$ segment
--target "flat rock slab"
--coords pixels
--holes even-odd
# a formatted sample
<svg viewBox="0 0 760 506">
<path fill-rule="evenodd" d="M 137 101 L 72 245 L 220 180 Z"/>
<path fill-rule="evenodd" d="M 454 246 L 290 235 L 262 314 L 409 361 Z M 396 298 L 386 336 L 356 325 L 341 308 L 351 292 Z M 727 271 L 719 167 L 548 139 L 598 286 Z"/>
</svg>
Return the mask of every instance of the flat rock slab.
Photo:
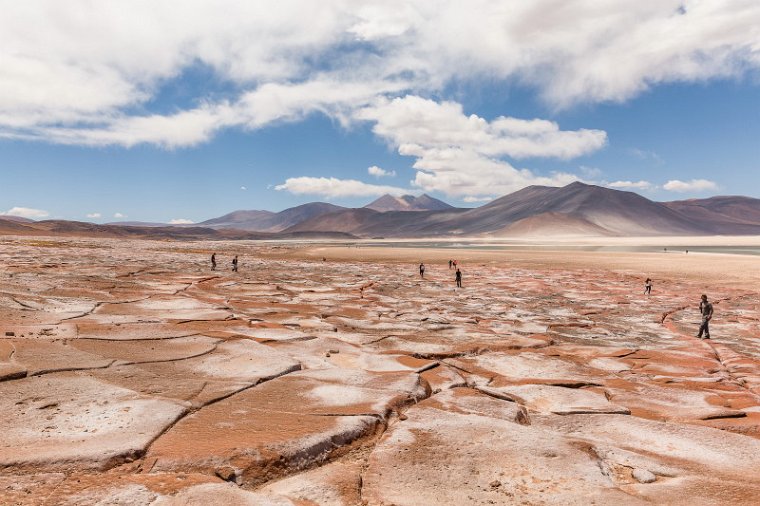
<svg viewBox="0 0 760 506">
<path fill-rule="evenodd" d="M 214 504 L 241 506 L 301 506 L 286 498 L 270 496 L 266 494 L 243 490 L 232 484 L 204 484 L 187 488 L 172 496 L 163 496 L 156 499 L 150 506 L 206 506 Z"/>
<path fill-rule="evenodd" d="M 174 361 L 181 360 L 207 354 L 214 350 L 219 340 L 205 336 L 193 336 L 170 339 L 152 340 L 120 340 L 114 341 L 83 339 L 78 339 L 69 343 L 72 347 L 94 355 L 115 359 L 118 364 L 129 364 Z"/>
<path fill-rule="evenodd" d="M 395 425 L 381 440 L 371 455 L 368 468 L 364 475 L 363 497 L 369 505 L 427 506 L 433 504 L 545 504 L 568 505 L 607 504 L 644 504 L 619 490 L 601 471 L 595 459 L 558 434 L 492 417 L 442 410 L 428 406 L 427 401 L 406 411 L 408 419 Z"/>
<path fill-rule="evenodd" d="M 359 461 L 334 461 L 316 469 L 307 471 L 275 482 L 260 489 L 260 492 L 270 495 L 285 497 L 296 502 L 300 501 L 306 504 L 313 504 L 321 506 L 355 506 L 362 503 L 361 492 L 362 482 L 361 473 L 363 464 Z"/>
<path fill-rule="evenodd" d="M 358 369 L 376 372 L 386 372 L 403 371 L 421 372 L 435 366 L 437 362 L 430 360 L 420 359 L 405 355 L 365 353 L 361 347 L 342 341 L 338 338 L 317 337 L 306 341 L 282 341 L 267 343 L 278 350 L 284 351 L 295 358 L 307 368 L 311 369 L 336 367 L 350 369 Z"/>
<path fill-rule="evenodd" d="M 200 301 L 189 297 L 177 296 L 154 296 L 141 301 L 122 303 L 105 303 L 98 307 L 85 321 L 108 322 L 120 322 L 124 323 L 135 322 L 142 320 L 174 321 L 207 320 L 225 320 L 231 316 L 231 312 L 218 306 Z"/>
<path fill-rule="evenodd" d="M 75 465 L 81 468 L 101 468 L 116 464 L 120 459 L 139 456 L 151 441 L 184 413 L 185 408 L 173 402 L 145 397 L 127 389 L 114 386 L 92 378 L 73 375 L 50 375 L 0 383 L 0 409 L 5 415 L 0 420 L 0 466 L 24 466 L 31 465 L 53 469 L 65 468 Z"/>
<path fill-rule="evenodd" d="M 719 392 L 688 388 L 688 386 L 633 383 L 630 389 L 608 388 L 612 401 L 632 410 L 640 416 L 653 419 L 681 421 L 739 417 L 746 416 L 742 411 L 730 408 Z"/>
<path fill-rule="evenodd" d="M 44 339 L 73 339 L 77 337 L 77 326 L 72 323 L 68 323 L 44 325 L 6 325 L 0 322 L 0 339 L 9 332 L 13 334 L 13 337 L 31 339 L 39 338 Z"/>
<path fill-rule="evenodd" d="M 21 339 L 12 341 L 15 351 L 12 361 L 25 368 L 30 376 L 60 371 L 82 370 L 104 368 L 114 363 L 115 359 L 105 357 L 75 348 L 64 341 L 45 339 Z"/>
<path fill-rule="evenodd" d="M 630 467 L 634 455 L 639 459 L 645 458 L 659 467 L 667 467 L 671 469 L 663 481 L 670 477 L 706 479 L 721 479 L 734 480 L 740 475 L 747 490 L 756 490 L 760 485 L 760 475 L 756 472 L 760 467 L 760 440 L 712 428 L 687 424 L 657 422 L 632 416 L 608 415 L 571 415 L 563 417 L 532 417 L 533 423 L 587 442 L 602 451 L 598 453 L 604 462 L 610 460 L 609 467 L 619 463 L 620 451 L 613 451 L 611 457 L 605 453 L 610 447 L 624 451 L 628 462 L 621 463 Z M 720 497 L 712 497 L 715 504 L 721 503 Z M 660 475 L 656 468 L 649 464 L 651 470 Z"/>
<path fill-rule="evenodd" d="M 472 358 L 451 359 L 447 361 L 466 371 L 486 377 L 500 376 L 508 382 L 512 381 L 529 382 L 536 379 L 540 382 L 563 383 L 597 383 L 600 379 L 600 372 L 579 365 L 571 361 L 533 352 L 525 352 L 518 354 L 492 353 Z"/>
<path fill-rule="evenodd" d="M 282 473 L 307 467 L 326 458 L 335 450 L 356 440 L 373 434 L 387 414 L 425 395 L 416 375 L 401 373 L 369 373 L 362 371 L 329 370 L 294 373 L 265 383 L 208 406 L 182 420 L 153 444 L 147 460 L 156 459 L 155 469 L 178 471 L 194 471 L 212 473 L 220 466 L 228 465 L 239 470 L 246 484 L 257 483 Z"/>
<path fill-rule="evenodd" d="M 380 419 L 372 416 L 325 416 L 264 410 L 255 408 L 256 403 L 238 399 L 231 405 L 227 399 L 206 407 L 201 411 L 187 417 L 154 443 L 146 457 L 155 470 L 187 472 L 194 471 L 214 475 L 219 468 L 230 467 L 236 470 L 242 483 L 251 486 L 321 463 L 334 452 L 363 437 L 375 434 Z"/>
<path fill-rule="evenodd" d="M 148 363 L 144 364 L 143 368 L 157 374 L 172 375 L 178 378 L 184 377 L 199 378 L 222 379 L 240 382 L 257 383 L 263 380 L 270 379 L 300 369 L 300 364 L 286 355 L 269 347 L 247 339 L 241 339 L 219 343 L 211 352 L 182 360 L 152 364 Z"/>
<path fill-rule="evenodd" d="M 115 323 L 99 323 L 78 321 L 76 325 L 77 337 L 82 339 L 127 340 L 136 340 L 140 341 L 166 339 L 191 336 L 212 330 L 214 322 L 204 322 L 200 327 L 194 327 L 190 324 L 180 324 L 173 322 Z"/>
<path fill-rule="evenodd" d="M 515 385 L 496 388 L 490 387 L 479 387 L 480 390 L 491 395 L 506 397 L 523 405 L 530 411 L 535 411 L 545 413 L 552 413 L 560 415 L 605 413 L 614 414 L 630 414 L 630 410 L 626 407 L 610 403 L 604 394 L 586 389 L 567 388 L 558 386 L 542 385 Z"/>
<path fill-rule="evenodd" d="M 425 400 L 420 404 L 426 407 L 439 409 L 443 411 L 454 413 L 479 415 L 524 424 L 528 422 L 525 410 L 515 402 L 493 397 L 472 388 L 456 387 L 441 392 Z"/>
<path fill-rule="evenodd" d="M 244 339 L 215 344 L 212 351 L 198 356 L 170 361 L 145 362 L 134 365 L 114 365 L 109 368 L 91 371 L 92 375 L 110 383 L 132 389 L 147 395 L 173 399 L 186 406 L 197 408 L 235 393 L 267 380 L 299 370 L 300 364 L 283 353 L 256 342 Z M 157 342 L 149 341 L 142 345 L 149 346 Z M 168 346 L 175 340 L 166 340 Z"/>
</svg>

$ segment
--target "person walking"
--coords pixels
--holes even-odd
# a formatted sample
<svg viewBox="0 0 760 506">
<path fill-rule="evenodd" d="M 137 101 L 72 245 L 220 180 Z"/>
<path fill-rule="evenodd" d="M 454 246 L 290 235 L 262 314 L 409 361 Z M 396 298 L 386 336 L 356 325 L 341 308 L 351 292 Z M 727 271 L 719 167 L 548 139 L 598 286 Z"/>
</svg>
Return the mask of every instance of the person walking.
<svg viewBox="0 0 760 506">
<path fill-rule="evenodd" d="M 462 288 L 462 274 L 460 269 L 458 267 L 455 274 L 456 287 L 457 286 L 458 288 Z"/>
<path fill-rule="evenodd" d="M 647 278 L 645 282 L 645 291 L 644 293 L 648 295 L 651 295 L 652 286 L 652 282 L 651 278 Z"/>
<path fill-rule="evenodd" d="M 710 339 L 709 323 L 713 316 L 713 306 L 708 300 L 707 296 L 704 293 L 701 297 L 700 307 L 699 307 L 701 315 L 701 323 L 697 337 L 701 339 L 704 333 L 704 339 Z"/>
<path fill-rule="evenodd" d="M 217 263 L 216 262 L 216 255 L 214 251 L 211 256 L 211 270 L 214 271 L 216 270 Z"/>
<path fill-rule="evenodd" d="M 453 262 L 451 259 L 448 261 L 449 269 L 451 269 L 452 268 Z"/>
<path fill-rule="evenodd" d="M 420 263 L 419 270 L 419 271 L 421 278 L 424 278 L 425 267 L 424 263 Z"/>
<path fill-rule="evenodd" d="M 234 272 L 238 272 L 238 257 L 236 254 L 232 261 L 232 271 Z"/>
</svg>

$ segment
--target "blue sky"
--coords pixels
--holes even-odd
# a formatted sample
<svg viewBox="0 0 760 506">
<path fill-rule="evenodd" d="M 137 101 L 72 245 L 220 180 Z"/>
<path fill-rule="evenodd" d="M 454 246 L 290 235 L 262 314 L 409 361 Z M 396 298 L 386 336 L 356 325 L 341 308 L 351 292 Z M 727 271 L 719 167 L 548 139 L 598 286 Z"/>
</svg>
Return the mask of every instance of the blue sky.
<svg viewBox="0 0 760 506">
<path fill-rule="evenodd" d="M 466 10 L 444 3 L 433 11 L 429 2 L 326 2 L 319 6 L 294 0 L 278 3 L 278 11 L 231 1 L 223 10 L 207 2 L 189 2 L 187 17 L 172 16 L 171 2 L 137 2 L 132 17 L 108 7 L 73 1 L 64 13 L 54 2 L 15 8 L 0 21 L 0 97 L 0 212 L 36 218 L 59 218 L 92 221 L 200 221 L 238 209 L 282 209 L 318 199 L 349 206 L 363 205 L 384 193 L 428 193 L 456 205 L 474 206 L 531 184 L 563 185 L 575 180 L 635 191 L 659 201 L 724 194 L 760 195 L 760 9 L 755 2 L 648 2 L 622 11 L 618 2 L 567 3 L 565 16 L 552 16 L 553 2 L 475 2 Z M 93 48 L 93 36 L 102 37 L 102 43 Z"/>
</svg>

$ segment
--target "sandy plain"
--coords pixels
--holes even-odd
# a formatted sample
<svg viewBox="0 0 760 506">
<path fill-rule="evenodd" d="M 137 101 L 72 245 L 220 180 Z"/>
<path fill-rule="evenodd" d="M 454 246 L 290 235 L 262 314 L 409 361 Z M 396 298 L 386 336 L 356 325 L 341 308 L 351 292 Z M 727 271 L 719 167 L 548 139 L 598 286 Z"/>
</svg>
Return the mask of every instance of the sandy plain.
<svg viewBox="0 0 760 506">
<path fill-rule="evenodd" d="M 372 245 L 175 242 L 6 237 L 0 243 L 0 504 L 203 504 L 314 505 L 551 504 L 758 504 L 760 491 L 760 305 L 758 257 L 713 254 L 598 252 L 547 249 L 498 251 L 376 247 Z M 712 340 L 696 340 L 699 294 L 710 294 L 716 309 Z M 456 290 L 447 261 L 455 255 L 464 273 L 464 288 Z M 241 272 L 229 271 L 231 255 L 240 254 Z M 654 278 L 653 295 L 643 296 L 643 279 Z M 216 250 L 220 269 L 211 273 L 207 258 Z M 428 265 L 424 280 L 416 273 L 419 260 Z"/>
</svg>

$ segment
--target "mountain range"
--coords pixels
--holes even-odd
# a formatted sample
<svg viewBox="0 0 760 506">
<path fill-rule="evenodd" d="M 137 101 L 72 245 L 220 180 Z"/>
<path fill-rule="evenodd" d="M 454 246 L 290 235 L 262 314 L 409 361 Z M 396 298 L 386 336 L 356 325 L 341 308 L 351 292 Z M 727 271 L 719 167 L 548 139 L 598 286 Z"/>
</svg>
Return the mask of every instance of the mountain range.
<svg viewBox="0 0 760 506">
<path fill-rule="evenodd" d="M 77 235 L 123 237 L 147 237 L 185 239 L 262 239 L 327 237 L 338 238 L 407 238 L 418 237 L 615 236 L 700 235 L 760 235 L 760 199 L 738 196 L 724 196 L 668 202 L 655 202 L 635 193 L 576 182 L 563 187 L 530 186 L 476 208 L 457 208 L 426 195 L 396 197 L 386 194 L 362 208 L 348 208 L 322 202 L 308 203 L 282 211 L 240 210 L 193 225 L 168 225 L 149 223 L 95 225 L 91 223 L 58 220 L 32 221 L 0 216 L 0 234 L 29 235 Z"/>
</svg>

